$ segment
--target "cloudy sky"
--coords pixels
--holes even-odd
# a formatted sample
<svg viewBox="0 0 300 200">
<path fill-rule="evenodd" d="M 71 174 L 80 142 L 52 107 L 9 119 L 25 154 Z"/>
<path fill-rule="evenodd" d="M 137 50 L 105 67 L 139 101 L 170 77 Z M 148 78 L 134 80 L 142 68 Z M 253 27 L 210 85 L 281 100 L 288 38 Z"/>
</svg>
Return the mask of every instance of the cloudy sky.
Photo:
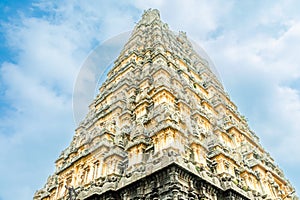
<svg viewBox="0 0 300 200">
<path fill-rule="evenodd" d="M 168 23 L 171 29 L 175 31 L 183 30 L 191 38 L 204 48 L 214 63 L 222 79 L 224 86 L 241 113 L 247 117 L 251 127 L 260 138 L 262 144 L 271 154 L 295 187 L 299 195 L 300 187 L 300 93 L 300 1 L 287 0 L 243 1 L 236 0 L 182 1 L 177 0 L 167 1 L 115 1 L 94 1 L 86 0 L 54 1 L 32 0 L 18 1 L 0 0 L 0 153 L 0 200 L 19 199 L 32 199 L 35 190 L 42 187 L 49 175 L 54 172 L 54 162 L 61 152 L 70 142 L 76 126 L 73 119 L 72 98 L 74 84 L 79 71 L 90 52 L 101 43 L 114 36 L 132 29 L 146 8 L 159 8 L 162 20 Z"/>
</svg>

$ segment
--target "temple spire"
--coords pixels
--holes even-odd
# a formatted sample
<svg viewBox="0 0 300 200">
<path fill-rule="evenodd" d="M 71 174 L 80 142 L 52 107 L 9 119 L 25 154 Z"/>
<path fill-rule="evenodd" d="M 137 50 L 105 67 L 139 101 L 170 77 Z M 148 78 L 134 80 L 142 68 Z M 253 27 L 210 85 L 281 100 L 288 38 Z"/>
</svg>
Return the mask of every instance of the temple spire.
<svg viewBox="0 0 300 200">
<path fill-rule="evenodd" d="M 139 23 L 139 24 L 143 24 L 142 23 L 147 25 L 151 24 L 154 20 L 160 20 L 160 14 L 158 10 L 157 9 L 153 9 L 149 8 L 151 9 L 146 10 L 142 16 L 142 18 Z"/>
</svg>

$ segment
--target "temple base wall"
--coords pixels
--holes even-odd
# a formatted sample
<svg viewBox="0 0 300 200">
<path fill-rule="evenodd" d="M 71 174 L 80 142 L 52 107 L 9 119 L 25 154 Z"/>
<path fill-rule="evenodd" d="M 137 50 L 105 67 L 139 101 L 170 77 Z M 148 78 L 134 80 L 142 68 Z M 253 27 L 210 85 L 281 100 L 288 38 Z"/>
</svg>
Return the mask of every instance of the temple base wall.
<svg viewBox="0 0 300 200">
<path fill-rule="evenodd" d="M 186 170 L 178 165 L 174 163 L 150 175 L 136 181 L 122 188 L 116 190 L 112 190 L 106 191 L 102 194 L 99 190 L 96 192 L 90 192 L 90 196 L 83 199 L 88 200 L 128 200 L 132 199 L 155 200 L 168 200 L 175 199 L 179 200 L 192 199 L 210 199 L 215 200 L 220 199 L 229 200 L 233 199 L 238 200 L 245 200 L 249 199 L 242 194 L 230 189 L 226 190 L 217 187 L 208 182 L 207 182 L 196 175 Z"/>
</svg>

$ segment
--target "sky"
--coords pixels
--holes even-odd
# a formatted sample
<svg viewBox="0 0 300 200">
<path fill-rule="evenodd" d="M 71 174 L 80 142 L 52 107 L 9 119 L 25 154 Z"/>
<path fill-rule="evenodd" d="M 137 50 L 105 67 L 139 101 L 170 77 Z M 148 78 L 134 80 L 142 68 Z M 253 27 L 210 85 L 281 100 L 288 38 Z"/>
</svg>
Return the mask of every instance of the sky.
<svg viewBox="0 0 300 200">
<path fill-rule="evenodd" d="M 170 28 L 175 31 L 184 31 L 207 52 L 219 73 L 226 90 L 242 114 L 246 116 L 251 128 L 260 138 L 261 143 L 284 171 L 285 175 L 295 187 L 298 194 L 300 190 L 300 175 L 299 171 L 300 161 L 300 42 L 300 1 L 294 0 L 254 0 L 250 1 L 228 0 L 208 0 L 167 1 L 156 0 L 124 1 L 120 0 L 102 1 L 80 0 L 58 1 L 32 0 L 18 1 L 0 0 L 0 148 L 0 200 L 17 199 L 21 200 L 32 199 L 34 192 L 45 184 L 48 176 L 54 172 L 55 161 L 61 152 L 70 143 L 76 127 L 73 117 L 72 97 L 77 76 L 86 59 L 92 50 L 108 39 L 132 29 L 146 8 L 156 8 L 160 10 L 162 20 L 168 23 Z"/>
</svg>

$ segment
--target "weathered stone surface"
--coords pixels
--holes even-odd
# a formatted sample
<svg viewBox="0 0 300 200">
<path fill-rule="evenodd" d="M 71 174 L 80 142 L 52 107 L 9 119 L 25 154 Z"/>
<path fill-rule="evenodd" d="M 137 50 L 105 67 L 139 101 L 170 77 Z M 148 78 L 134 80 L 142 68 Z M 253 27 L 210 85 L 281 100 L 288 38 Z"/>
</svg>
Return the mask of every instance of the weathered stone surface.
<svg viewBox="0 0 300 200">
<path fill-rule="evenodd" d="M 245 118 L 239 112 L 212 71 L 207 61 L 195 51 L 184 32 L 176 34 L 169 30 L 168 25 L 162 22 L 158 10 L 146 10 L 141 20 L 134 29 L 131 36 L 100 89 L 100 93 L 90 106 L 89 113 L 77 129 L 70 146 L 65 149 L 57 160 L 55 174 L 49 177 L 45 186 L 35 194 L 34 199 L 39 200 L 62 199 L 88 199 L 92 200 L 109 199 L 231 199 L 239 200 L 250 199 L 295 199 L 292 186 L 270 156 L 259 143 L 258 138 L 250 129 Z"/>
</svg>

